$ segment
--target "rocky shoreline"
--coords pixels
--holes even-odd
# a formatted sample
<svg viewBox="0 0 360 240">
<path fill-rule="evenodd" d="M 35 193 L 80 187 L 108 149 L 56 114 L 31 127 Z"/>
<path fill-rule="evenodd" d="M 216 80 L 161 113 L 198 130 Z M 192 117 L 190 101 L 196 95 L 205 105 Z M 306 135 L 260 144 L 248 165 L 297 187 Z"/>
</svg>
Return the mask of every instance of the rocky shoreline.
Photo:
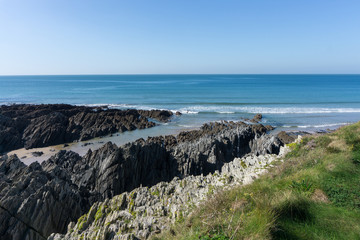
<svg viewBox="0 0 360 240">
<path fill-rule="evenodd" d="M 153 127 L 157 124 L 149 119 L 153 119 L 164 122 L 169 121 L 173 114 L 171 111 L 159 110 L 140 110 L 130 109 L 126 110 L 110 109 L 106 107 L 96 107 L 76 106 L 64 104 L 44 104 L 40 105 L 18 104 L 13 105 L 4 105 L 0 106 L 0 154 L 6 152 L 16 149 L 23 148 L 35 148 L 67 143 L 75 141 L 82 141 L 115 133 Z"/>
<path fill-rule="evenodd" d="M 62 150 L 40 164 L 36 161 L 27 166 L 16 155 L 0 157 L 0 235 L 7 239 L 73 239 L 91 238 L 100 239 L 143 239 L 164 229 L 168 224 L 189 212 L 191 208 L 183 208 L 187 198 L 187 205 L 196 205 L 208 195 L 204 194 L 216 188 L 249 182 L 254 177 L 266 170 L 282 151 L 282 146 L 293 140 L 292 136 L 284 134 L 277 136 L 267 133 L 274 128 L 257 124 L 247 124 L 243 122 L 228 122 L 224 121 L 205 124 L 199 129 L 180 133 L 176 136 L 170 135 L 138 140 L 121 146 L 109 142 L 96 150 L 90 150 L 83 156 L 71 151 Z M 67 139 L 84 139 L 115 131 L 127 131 L 136 128 L 152 127 L 155 123 L 148 120 L 168 121 L 173 116 L 171 112 L 159 110 L 146 111 L 140 110 L 119 110 L 82 107 L 67 105 L 13 105 L 0 107 L 1 130 L 3 134 L 0 142 L 3 151 L 23 144 L 28 147 L 49 144 Z M 122 201 L 117 210 L 109 212 L 104 206 Z M 65 135 L 70 133 L 70 137 L 58 138 L 60 129 Z M 15 130 L 13 138 L 7 138 Z"/>
<path fill-rule="evenodd" d="M 267 134 L 268 129 L 260 124 L 254 125 L 249 125 L 242 122 L 218 122 L 203 125 L 201 129 L 181 133 L 177 136 L 152 137 L 146 140 L 142 139 L 119 147 L 109 142 L 96 151 L 90 151 L 83 157 L 71 151 L 61 151 L 54 156 L 40 164 L 36 162 L 27 166 L 15 156 L 3 156 L 0 160 L 0 212 L 0 235 L 17 239 L 43 239 L 54 233 L 66 234 L 68 223 L 76 222 L 79 217 L 88 212 L 92 205 L 112 198 L 125 192 L 129 192 L 141 186 L 151 187 L 162 182 L 170 182 L 174 179 L 183 179 L 190 176 L 205 176 L 221 170 L 235 159 L 250 155 L 278 154 L 283 143 L 275 136 Z"/>
<path fill-rule="evenodd" d="M 242 184 L 249 184 L 256 178 L 271 168 L 274 161 L 278 160 L 289 151 L 289 147 L 281 147 L 281 151 L 278 155 L 274 154 L 268 154 L 257 156 L 251 155 L 241 158 L 236 158 L 231 162 L 224 164 L 220 171 L 216 171 L 205 176 L 201 174 L 195 176 L 191 175 L 181 179 L 178 177 L 173 178 L 170 182 L 161 182 L 151 187 L 139 187 L 130 192 L 125 192 L 110 199 L 100 202 L 95 203 L 86 214 L 79 218 L 77 222 L 70 223 L 66 234 L 53 234 L 47 239 L 51 240 L 102 239 L 113 239 L 117 240 L 136 239 L 146 239 L 163 231 L 168 230 L 171 224 L 181 220 L 190 213 L 195 207 L 215 193 Z"/>
</svg>

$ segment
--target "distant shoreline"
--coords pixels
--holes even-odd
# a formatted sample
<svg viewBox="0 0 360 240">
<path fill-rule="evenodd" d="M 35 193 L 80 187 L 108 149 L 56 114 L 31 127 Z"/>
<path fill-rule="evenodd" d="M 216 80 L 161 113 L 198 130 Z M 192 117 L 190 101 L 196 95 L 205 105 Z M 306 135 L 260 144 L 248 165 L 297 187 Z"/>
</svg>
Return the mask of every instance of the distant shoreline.
<svg viewBox="0 0 360 240">
<path fill-rule="evenodd" d="M 111 117 L 95 121 L 98 126 L 96 134 L 89 136 L 87 130 L 73 121 L 69 125 L 56 122 L 72 118 L 71 116 L 53 116 L 52 121 L 63 126 L 65 134 L 58 131 L 58 135 L 52 133 L 53 139 L 49 138 L 46 144 L 40 141 L 31 143 L 23 138 L 23 134 L 14 129 L 18 139 L 14 139 L 10 133 L 9 138 L 16 144 L 16 149 L 24 147 L 37 147 L 50 146 L 77 141 L 84 141 L 96 137 L 105 136 L 126 130 L 142 129 L 157 124 L 156 131 L 134 132 L 134 136 L 129 136 L 130 141 L 142 137 L 174 134 L 180 131 L 199 128 L 205 123 L 227 121 L 241 121 L 252 118 L 256 114 L 261 113 L 263 117 L 260 124 L 275 126 L 277 131 L 304 131 L 311 132 L 332 130 L 344 125 L 353 123 L 360 120 L 360 75 L 308 74 L 206 74 L 175 74 L 171 75 L 165 74 L 140 75 L 57 75 L 0 77 L 0 104 L 6 104 L 10 107 L 14 103 L 21 103 L 30 105 L 47 104 L 69 104 L 79 109 L 95 108 L 100 109 L 107 107 L 115 112 L 126 111 L 132 109 L 133 120 L 124 118 L 122 125 L 118 124 L 113 130 L 110 124 L 100 127 L 104 122 L 111 121 Z M 143 116 L 149 121 L 141 120 L 131 126 L 132 120 L 136 121 L 140 110 L 144 113 L 156 109 L 160 109 L 172 115 L 171 121 L 165 122 L 151 120 L 151 116 Z M 126 142 L 123 138 L 119 136 L 118 145 Z M 30 127 L 26 132 L 25 137 L 31 135 Z M 48 126 L 50 133 L 57 128 L 51 129 L 50 124 Z M 25 146 L 21 141 L 27 142 L 30 146 Z"/>
<path fill-rule="evenodd" d="M 180 129 L 175 129 L 164 132 L 161 128 L 161 122 L 159 122 L 160 126 L 153 128 L 146 128 L 142 130 L 133 129 L 132 131 L 118 132 L 114 132 L 101 136 L 85 140 L 82 140 L 63 142 L 56 144 L 51 144 L 47 146 L 32 147 L 28 149 L 23 147 L 12 149 L 5 153 L 9 155 L 16 154 L 22 161 L 28 165 L 36 161 L 41 162 L 46 160 L 57 153 L 62 150 L 73 151 L 77 153 L 81 156 L 83 156 L 90 150 L 94 151 L 107 142 L 112 142 L 119 146 L 136 140 L 142 138 L 153 137 L 167 135 L 176 135 L 182 131 L 198 130 L 201 127 L 184 127 Z M 62 106 L 62 104 L 14 104 L 15 105 L 0 106 L 0 110 L 10 106 L 9 112 L 14 111 L 15 110 L 10 108 L 35 108 L 27 112 L 36 112 L 40 110 L 36 108 L 44 108 L 48 111 L 53 107 L 57 107 Z M 72 108 L 81 108 L 82 110 L 86 109 L 92 111 L 98 109 L 104 111 L 108 110 L 107 106 L 100 106 L 70 105 L 63 104 L 64 106 Z M 276 134 L 284 130 L 288 132 L 301 132 L 304 130 L 300 127 L 294 130 L 289 127 L 289 130 L 283 128 L 272 130 L 272 134 Z M 316 133 L 320 131 L 304 131 L 304 133 Z M 247 119 L 239 119 L 239 121 L 243 121 L 252 124 Z M 341 127 L 337 125 L 333 125 L 330 127 Z M 174 117 L 173 116 L 169 111 L 169 117 Z M 12 117 L 16 119 L 17 115 Z M 119 110 L 123 112 L 127 110 Z M 143 110 L 135 110 L 140 112 Z M 38 120 L 43 122 L 43 119 Z M 347 125 L 345 123 L 341 126 Z M 165 121 L 171 120 L 170 118 Z M 160 111 L 159 109 L 154 111 Z M 47 114 L 51 114 L 51 110 L 50 112 Z M 86 125 L 86 122 L 82 123 Z M 65 109 L 60 109 L 61 111 Z M 112 121 L 110 116 L 110 121 Z M 322 132 L 329 131 L 327 130 Z"/>
</svg>

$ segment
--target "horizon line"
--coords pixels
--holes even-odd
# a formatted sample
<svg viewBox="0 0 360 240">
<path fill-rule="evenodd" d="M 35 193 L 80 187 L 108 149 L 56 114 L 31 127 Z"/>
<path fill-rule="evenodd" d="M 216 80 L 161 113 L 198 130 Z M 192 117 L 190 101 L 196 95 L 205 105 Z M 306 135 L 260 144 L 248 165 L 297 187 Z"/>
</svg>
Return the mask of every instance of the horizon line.
<svg viewBox="0 0 360 240">
<path fill-rule="evenodd" d="M 109 76 L 124 75 L 360 75 L 360 73 L 123 73 L 105 74 L 99 73 L 93 74 L 89 73 L 86 73 L 82 74 L 0 74 L 0 77 L 4 77 L 9 76 L 9 77 L 16 76 L 100 76 L 105 75 Z"/>
</svg>

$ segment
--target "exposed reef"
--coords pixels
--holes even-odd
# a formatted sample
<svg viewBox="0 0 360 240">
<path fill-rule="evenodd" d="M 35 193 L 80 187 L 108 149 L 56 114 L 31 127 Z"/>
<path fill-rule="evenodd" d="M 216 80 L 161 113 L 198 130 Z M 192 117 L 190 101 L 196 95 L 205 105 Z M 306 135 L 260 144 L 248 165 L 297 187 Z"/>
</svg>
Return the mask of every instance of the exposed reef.
<svg viewBox="0 0 360 240">
<path fill-rule="evenodd" d="M 119 147 L 111 143 L 107 143 L 98 150 L 90 151 L 83 157 L 70 151 L 62 151 L 41 164 L 36 163 L 26 166 L 15 156 L 0 158 L 0 236 L 11 236 L 13 240 L 22 239 L 41 239 L 48 237 L 52 233 L 66 233 L 68 224 L 87 212 L 94 203 L 112 198 L 125 192 L 129 192 L 140 186 L 152 187 L 160 182 L 169 182 L 175 178 L 182 179 L 189 176 L 207 175 L 216 171 L 222 171 L 223 167 L 235 159 L 249 155 L 278 154 L 283 143 L 275 136 L 266 134 L 267 128 L 261 125 L 250 125 L 240 122 L 207 123 L 199 130 L 181 133 L 177 136 L 152 137 L 146 140 L 142 139 Z"/>
<path fill-rule="evenodd" d="M 15 156 L 0 160 L 0 233 L 1 239 L 44 239 L 53 232 L 63 231 L 66 227 L 69 220 L 77 220 L 78 216 L 88 209 L 90 205 L 88 200 L 84 200 L 87 196 L 83 195 L 84 192 L 71 182 L 70 177 L 62 168 L 57 167 L 47 171 L 37 162 L 27 166 L 23 163 Z"/>
<path fill-rule="evenodd" d="M 67 234 L 53 234 L 48 238 L 50 240 L 105 239 L 123 240 L 128 239 L 146 239 L 169 228 L 169 225 L 177 221 L 181 221 L 198 205 L 204 200 L 209 197 L 215 192 L 230 188 L 239 184 L 246 184 L 250 183 L 259 175 L 267 171 L 267 169 L 273 166 L 272 162 L 283 156 L 288 150 L 288 148 L 283 148 L 281 154 L 277 155 L 273 154 L 269 154 L 257 156 L 249 156 L 241 158 L 236 158 L 231 162 L 224 164 L 220 171 L 216 171 L 207 175 L 188 176 L 182 179 L 175 177 L 169 182 L 161 182 L 151 187 L 139 187 L 130 192 L 125 192 L 110 199 L 100 202 L 95 203 L 86 214 L 79 218 L 77 222 L 69 223 Z"/>
<path fill-rule="evenodd" d="M 169 120 L 173 114 L 171 111 L 159 110 L 134 110 L 136 109 L 123 110 L 94 107 L 77 106 L 62 104 L 54 104 L 32 105 L 23 104 L 19 105 L 6 105 L 0 106 L 0 153 L 20 148 L 32 148 L 43 147 L 76 141 L 82 141 L 114 133 L 147 128 L 157 125 L 148 119 L 150 118 L 165 122 Z"/>
</svg>

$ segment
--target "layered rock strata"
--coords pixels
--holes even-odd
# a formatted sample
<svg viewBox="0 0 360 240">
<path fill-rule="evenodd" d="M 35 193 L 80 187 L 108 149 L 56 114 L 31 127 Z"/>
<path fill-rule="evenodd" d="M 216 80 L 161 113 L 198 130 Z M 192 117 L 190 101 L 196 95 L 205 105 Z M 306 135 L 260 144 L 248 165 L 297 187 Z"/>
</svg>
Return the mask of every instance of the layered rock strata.
<svg viewBox="0 0 360 240">
<path fill-rule="evenodd" d="M 150 118 L 165 122 L 169 120 L 173 113 L 169 111 L 161 110 L 120 110 L 95 107 L 75 106 L 63 104 L 48 104 L 44 105 L 18 105 L 0 106 L 0 153 L 20 148 L 30 148 L 43 147 L 60 144 L 77 140 L 81 141 L 103 136 L 113 133 L 146 128 L 155 126 L 154 122 L 149 121 Z"/>
<path fill-rule="evenodd" d="M 170 136 L 151 137 L 146 140 L 140 139 L 134 142 L 119 147 L 109 142 L 99 149 L 94 151 L 89 150 L 87 154 L 80 161 L 72 157 L 68 157 L 65 150 L 42 164 L 47 168 L 58 166 L 67 171 L 72 177 L 72 182 L 80 187 L 84 187 L 94 194 L 98 194 L 100 198 L 110 198 L 125 191 L 129 191 L 141 185 L 146 186 L 151 186 L 161 181 L 170 181 L 176 176 L 182 178 L 189 175 L 207 174 L 216 170 L 220 170 L 224 163 L 230 162 L 236 157 L 241 157 L 249 153 L 257 155 L 271 153 L 278 153 L 282 143 L 274 136 L 267 135 L 264 127 L 257 125 L 248 125 L 241 123 L 224 123 L 217 123 L 205 124 L 201 130 L 187 132 L 187 137 L 184 137 L 185 133 L 180 133 L 178 137 Z"/>
<path fill-rule="evenodd" d="M 41 164 L 36 163 L 26 166 L 15 156 L 0 158 L 0 212 L 0 232 L 1 236 L 11 236 L 13 240 L 22 239 L 40 239 L 48 237 L 50 233 L 65 233 L 67 225 L 88 211 L 91 205 L 99 201 L 103 201 L 141 186 L 151 187 L 163 181 L 168 182 L 175 178 L 181 179 L 193 175 L 207 175 L 223 168 L 227 164 L 237 158 L 250 154 L 254 155 L 277 154 L 282 144 L 277 137 L 266 134 L 267 129 L 261 125 L 249 125 L 239 122 L 207 123 L 199 130 L 181 133 L 177 136 L 153 137 L 146 140 L 140 139 L 134 142 L 119 147 L 109 142 L 96 151 L 89 151 L 83 158 L 72 152 L 62 151 Z"/>
<path fill-rule="evenodd" d="M 39 163 L 35 162 L 28 166 L 23 163 L 15 156 L 8 157 L 10 158 L 0 160 L 0 233 L 1 239 L 45 239 L 53 232 L 63 232 L 67 225 L 67 222 L 76 220 L 81 214 L 89 208 L 90 204 L 86 199 L 85 191 L 81 191 L 71 181 L 69 176 L 60 166 L 45 172 Z"/>
<path fill-rule="evenodd" d="M 283 148 L 281 154 L 277 155 L 273 154 L 260 155 L 260 156 L 251 155 L 241 158 L 236 158 L 231 162 L 225 163 L 221 170 L 208 175 L 188 176 L 182 179 L 176 177 L 170 182 L 161 182 L 151 187 L 139 187 L 130 192 L 126 192 L 104 201 L 94 204 L 89 211 L 75 222 L 69 223 L 67 234 L 52 234 L 47 240 L 105 239 L 123 240 L 134 239 L 146 239 L 169 228 L 170 224 L 181 220 L 190 213 L 192 209 L 217 191 L 233 187 L 234 185 L 247 184 L 251 182 L 259 175 L 267 171 L 268 168 L 272 167 L 272 162 L 283 156 L 288 150 L 288 148 Z"/>
</svg>

